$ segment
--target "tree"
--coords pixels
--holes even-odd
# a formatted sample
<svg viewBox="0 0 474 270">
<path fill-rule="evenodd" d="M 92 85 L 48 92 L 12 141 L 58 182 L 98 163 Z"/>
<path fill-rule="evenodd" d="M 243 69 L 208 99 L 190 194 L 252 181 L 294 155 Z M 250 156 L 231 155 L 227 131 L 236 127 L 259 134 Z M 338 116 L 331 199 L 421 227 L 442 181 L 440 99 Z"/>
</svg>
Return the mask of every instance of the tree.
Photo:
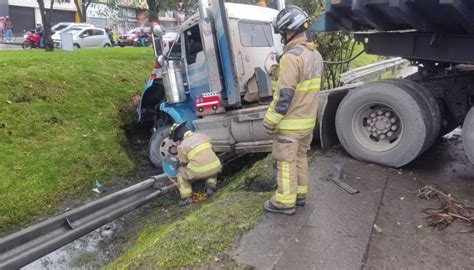
<svg viewBox="0 0 474 270">
<path fill-rule="evenodd" d="M 340 86 L 340 74 L 348 70 L 349 68 L 350 60 L 354 55 L 355 43 L 350 32 L 336 32 L 334 33 L 316 33 L 312 35 L 312 39 L 325 61 L 323 80 L 323 85 L 325 89 Z M 299 6 L 305 10 L 311 18 L 311 22 L 314 22 L 318 16 L 322 14 L 324 11 L 326 0 L 291 0 L 287 3 Z"/>
<path fill-rule="evenodd" d="M 48 13 L 45 8 L 44 0 L 37 0 L 37 2 L 39 6 L 44 32 L 45 47 L 45 51 L 53 51 L 54 49 L 54 45 L 53 41 L 51 37 L 51 21 L 53 10 L 54 0 L 50 0 L 50 4 L 49 11 Z"/>
<path fill-rule="evenodd" d="M 74 0 L 74 3 L 76 7 L 79 17 L 81 22 L 86 22 L 87 14 L 87 10 L 89 6 L 93 1 L 91 0 Z"/>
</svg>

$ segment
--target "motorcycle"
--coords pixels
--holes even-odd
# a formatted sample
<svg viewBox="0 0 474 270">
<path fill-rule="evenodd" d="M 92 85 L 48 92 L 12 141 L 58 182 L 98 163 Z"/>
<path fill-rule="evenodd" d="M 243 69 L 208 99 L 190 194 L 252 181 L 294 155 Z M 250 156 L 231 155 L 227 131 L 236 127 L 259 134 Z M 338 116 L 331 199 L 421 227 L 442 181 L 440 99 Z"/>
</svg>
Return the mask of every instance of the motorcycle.
<svg viewBox="0 0 474 270">
<path fill-rule="evenodd" d="M 22 44 L 22 48 L 24 49 L 41 48 L 40 43 L 41 38 L 40 34 L 34 31 L 29 31 L 25 33 L 24 38 L 25 39 Z"/>
</svg>

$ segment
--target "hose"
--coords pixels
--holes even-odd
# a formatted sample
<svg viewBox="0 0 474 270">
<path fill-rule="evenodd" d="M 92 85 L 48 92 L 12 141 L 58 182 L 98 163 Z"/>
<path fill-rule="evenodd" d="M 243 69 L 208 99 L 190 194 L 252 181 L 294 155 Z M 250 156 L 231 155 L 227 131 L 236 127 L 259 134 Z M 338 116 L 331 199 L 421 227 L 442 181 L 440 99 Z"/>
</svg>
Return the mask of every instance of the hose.
<svg viewBox="0 0 474 270">
<path fill-rule="evenodd" d="M 323 63 L 328 64 L 344 64 L 350 62 L 354 60 L 364 53 L 364 50 L 361 51 L 356 55 L 350 59 L 343 61 L 335 62 L 327 61 L 323 61 Z"/>
</svg>

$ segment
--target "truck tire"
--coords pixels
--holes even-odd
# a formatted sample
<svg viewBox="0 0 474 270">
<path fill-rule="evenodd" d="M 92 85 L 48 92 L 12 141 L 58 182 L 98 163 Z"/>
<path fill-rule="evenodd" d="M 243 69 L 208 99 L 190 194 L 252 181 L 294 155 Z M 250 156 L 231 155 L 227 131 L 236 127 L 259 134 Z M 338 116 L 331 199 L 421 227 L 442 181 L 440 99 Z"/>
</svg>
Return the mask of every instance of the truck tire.
<svg viewBox="0 0 474 270">
<path fill-rule="evenodd" d="M 419 94 L 422 99 L 426 105 L 429 111 L 430 115 L 430 119 L 428 123 L 430 131 L 428 132 L 429 138 L 424 146 L 423 152 L 433 145 L 433 144 L 438 137 L 440 132 L 441 124 L 441 113 L 439 105 L 436 99 L 432 93 L 426 88 L 422 85 L 412 81 L 404 79 L 389 79 L 385 81 L 392 81 L 398 83 L 407 90 L 412 92 L 414 94 Z"/>
<path fill-rule="evenodd" d="M 474 107 L 471 107 L 471 108 L 468 113 L 464 120 L 462 130 L 462 138 L 464 151 L 466 155 L 473 164 L 474 164 Z"/>
<path fill-rule="evenodd" d="M 360 160 L 376 163 L 393 167 L 400 167 L 412 161 L 423 152 L 426 141 L 430 139 L 429 128 L 431 118 L 429 110 L 422 98 L 398 83 L 387 81 L 381 81 L 363 85 L 351 91 L 346 95 L 337 109 L 335 122 L 337 135 L 342 145 L 350 155 Z"/>
<path fill-rule="evenodd" d="M 149 141 L 148 147 L 149 153 L 149 159 L 153 166 L 161 170 L 162 169 L 162 165 L 164 154 L 160 152 L 162 152 L 161 145 L 164 140 L 169 136 L 169 131 L 170 125 L 166 125 L 159 128 L 154 132 Z"/>
</svg>

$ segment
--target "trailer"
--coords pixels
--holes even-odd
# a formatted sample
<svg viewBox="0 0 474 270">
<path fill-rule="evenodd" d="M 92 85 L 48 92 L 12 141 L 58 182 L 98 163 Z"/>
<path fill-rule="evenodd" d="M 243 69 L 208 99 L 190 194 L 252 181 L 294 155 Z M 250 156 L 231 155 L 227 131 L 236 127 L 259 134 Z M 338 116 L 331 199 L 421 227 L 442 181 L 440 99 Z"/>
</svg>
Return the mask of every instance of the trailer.
<svg viewBox="0 0 474 270">
<path fill-rule="evenodd" d="M 444 135 L 459 126 L 463 127 L 462 137 L 464 150 L 470 161 L 474 164 L 474 52 L 471 48 L 474 44 L 474 1 L 463 0 L 327 0 L 325 12 L 311 25 L 310 30 L 316 32 L 353 31 L 356 41 L 363 43 L 365 52 L 369 54 L 404 58 L 419 68 L 417 73 L 405 79 L 389 79 L 366 84 L 355 88 L 334 98 L 324 107 L 331 108 L 326 117 L 321 111 L 325 127 L 336 132 L 326 131 L 326 134 L 336 134 L 343 147 L 355 158 L 394 167 L 400 167 L 410 162 L 428 149 L 440 135 Z"/>
</svg>

